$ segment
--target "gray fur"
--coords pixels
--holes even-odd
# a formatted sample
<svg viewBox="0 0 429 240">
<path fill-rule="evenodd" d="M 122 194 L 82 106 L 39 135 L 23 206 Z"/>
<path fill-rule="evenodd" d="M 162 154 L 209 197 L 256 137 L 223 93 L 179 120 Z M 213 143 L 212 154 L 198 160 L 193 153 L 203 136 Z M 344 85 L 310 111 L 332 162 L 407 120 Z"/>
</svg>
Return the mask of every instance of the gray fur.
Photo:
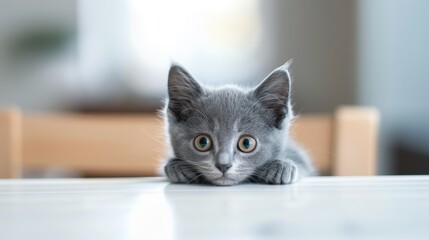
<svg viewBox="0 0 429 240">
<path fill-rule="evenodd" d="M 290 98 L 291 80 L 289 72 L 290 61 L 283 66 L 276 69 L 256 88 L 247 90 L 233 86 L 227 86 L 215 89 L 203 87 L 181 66 L 173 64 L 170 69 L 168 83 L 168 91 L 169 97 L 166 103 L 165 114 L 167 129 L 174 156 L 167 161 L 164 168 L 166 175 L 173 183 L 209 183 L 217 185 L 232 185 L 244 182 L 254 182 L 272 184 L 287 184 L 295 182 L 301 177 L 312 174 L 314 170 L 309 159 L 303 150 L 293 142 L 289 135 L 289 128 L 293 115 Z M 240 137 L 245 134 L 249 134 L 257 140 L 256 149 L 250 153 L 243 153 L 237 149 L 237 143 Z M 203 133 L 209 135 L 213 143 L 212 149 L 207 152 L 199 152 L 194 146 L 195 137 Z M 232 167 L 224 174 L 214 166 L 221 161 L 231 163 Z"/>
</svg>

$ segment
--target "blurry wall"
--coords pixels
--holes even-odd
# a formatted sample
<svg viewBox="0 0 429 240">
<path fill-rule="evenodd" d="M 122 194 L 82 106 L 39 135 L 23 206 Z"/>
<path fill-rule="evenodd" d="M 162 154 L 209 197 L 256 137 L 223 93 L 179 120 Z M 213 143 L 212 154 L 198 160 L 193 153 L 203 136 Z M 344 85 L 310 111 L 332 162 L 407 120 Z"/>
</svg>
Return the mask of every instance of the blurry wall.
<svg viewBox="0 0 429 240">
<path fill-rule="evenodd" d="M 231 2 L 227 0 L 202 2 L 193 0 L 177 1 L 96 0 L 92 1 L 62 0 L 57 1 L 45 0 L 34 3 L 28 0 L 19 0 L 11 2 L 0 1 L 3 21 L 0 30 L 0 67 L 2 76 L 0 80 L 0 101 L 4 104 L 16 104 L 28 111 L 86 110 L 93 111 L 130 111 L 156 108 L 166 91 L 166 74 L 171 60 L 178 61 L 202 82 L 211 85 L 218 85 L 233 82 L 253 87 L 270 72 L 291 58 L 295 61 L 292 68 L 294 77 L 294 100 L 297 112 L 331 112 L 340 104 L 355 104 L 354 51 L 355 28 L 354 3 L 348 1 L 330 0 L 321 2 L 309 0 L 298 1 L 260 0 Z M 21 55 L 11 52 L 11 44 L 21 41 L 32 51 L 22 51 Z M 44 50 L 44 44 L 51 43 L 55 46 Z M 164 6 L 171 6 L 174 11 L 166 11 Z M 22 48 L 22 44 L 14 47 Z"/>
<path fill-rule="evenodd" d="M 381 137 L 380 145 L 381 156 L 379 168 L 382 173 L 398 173 L 402 174 L 429 173 L 429 100 L 427 92 L 429 88 L 429 64 L 428 60 L 429 52 L 429 2 L 424 0 L 362 0 L 357 2 L 358 30 L 358 89 L 359 103 L 373 105 L 379 108 L 382 114 Z"/>
<path fill-rule="evenodd" d="M 76 31 L 76 2 L 72 0 L 20 0 L 14 1 L 0 0 L 0 105 L 15 105 L 29 111 L 40 110 L 62 110 L 78 98 L 78 86 L 76 86 L 75 49 L 74 35 Z"/>
<path fill-rule="evenodd" d="M 293 57 L 295 61 L 292 67 L 292 71 L 294 79 L 293 86 L 293 95 L 296 111 L 300 113 L 313 112 L 332 112 L 340 105 L 356 103 L 355 51 L 356 22 L 354 1 L 331 0 L 319 1 L 308 0 L 292 1 L 285 1 L 279 0 L 274 3 L 277 16 L 274 23 L 278 50 L 276 57 L 277 64 L 283 61 L 285 57 Z"/>
</svg>

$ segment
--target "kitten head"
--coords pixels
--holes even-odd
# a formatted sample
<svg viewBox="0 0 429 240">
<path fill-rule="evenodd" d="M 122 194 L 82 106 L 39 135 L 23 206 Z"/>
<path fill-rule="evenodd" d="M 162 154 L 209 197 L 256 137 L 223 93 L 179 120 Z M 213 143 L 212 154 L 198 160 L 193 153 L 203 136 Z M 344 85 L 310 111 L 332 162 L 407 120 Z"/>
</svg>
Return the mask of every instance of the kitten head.
<svg viewBox="0 0 429 240">
<path fill-rule="evenodd" d="M 290 86 L 291 80 L 289 72 L 290 61 L 284 65 L 276 69 L 254 89 L 247 90 L 232 86 L 213 89 L 203 87 L 181 66 L 173 64 L 170 69 L 168 79 L 168 99 L 165 110 L 169 136 L 175 157 L 187 162 L 209 182 L 219 185 L 230 185 L 239 183 L 249 178 L 257 168 L 270 160 L 275 160 L 287 140 L 288 128 L 293 115 L 290 100 Z"/>
</svg>

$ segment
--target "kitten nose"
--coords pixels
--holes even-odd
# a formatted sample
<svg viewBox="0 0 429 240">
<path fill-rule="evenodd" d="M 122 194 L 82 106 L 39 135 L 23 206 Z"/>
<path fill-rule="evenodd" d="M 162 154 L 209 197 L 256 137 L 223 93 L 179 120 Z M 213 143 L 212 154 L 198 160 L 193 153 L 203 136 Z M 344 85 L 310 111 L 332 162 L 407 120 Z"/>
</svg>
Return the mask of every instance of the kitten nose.
<svg viewBox="0 0 429 240">
<path fill-rule="evenodd" d="M 232 166 L 232 164 L 222 164 L 216 163 L 215 165 L 223 174 L 227 172 L 229 168 L 230 169 Z"/>
</svg>

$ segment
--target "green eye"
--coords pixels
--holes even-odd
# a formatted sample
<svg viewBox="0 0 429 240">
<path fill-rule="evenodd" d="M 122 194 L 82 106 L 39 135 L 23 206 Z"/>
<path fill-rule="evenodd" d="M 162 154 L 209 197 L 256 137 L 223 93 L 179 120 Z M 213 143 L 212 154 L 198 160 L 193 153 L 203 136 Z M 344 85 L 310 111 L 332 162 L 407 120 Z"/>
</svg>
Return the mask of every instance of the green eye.
<svg viewBox="0 0 429 240">
<path fill-rule="evenodd" d="M 245 153 L 249 153 L 255 150 L 257 144 L 256 139 L 248 135 L 240 138 L 238 142 L 238 149 L 243 152 Z"/>
<path fill-rule="evenodd" d="M 201 134 L 196 137 L 194 141 L 194 145 L 197 150 L 201 152 L 206 152 L 210 150 L 212 145 L 212 142 L 209 136 L 204 134 Z"/>
</svg>

